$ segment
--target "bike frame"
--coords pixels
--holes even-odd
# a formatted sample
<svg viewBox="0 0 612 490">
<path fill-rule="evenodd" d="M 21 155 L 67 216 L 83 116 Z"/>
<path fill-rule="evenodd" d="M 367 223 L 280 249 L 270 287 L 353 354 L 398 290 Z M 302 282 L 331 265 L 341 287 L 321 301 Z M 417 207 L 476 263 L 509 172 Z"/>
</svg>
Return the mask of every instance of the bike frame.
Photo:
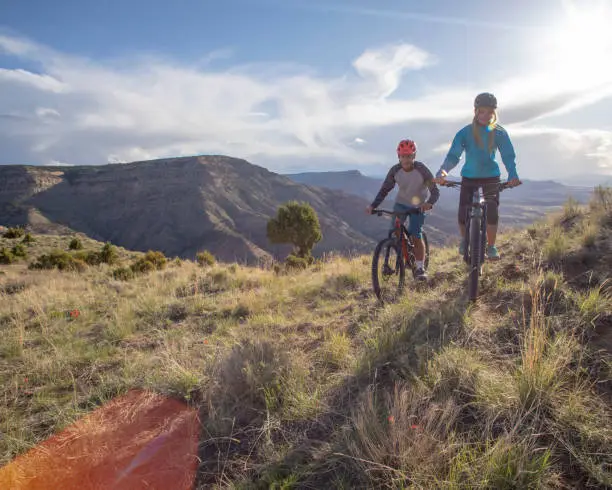
<svg viewBox="0 0 612 490">
<path fill-rule="evenodd" d="M 468 277 L 468 285 L 470 301 L 475 301 L 478 294 L 478 279 L 482 274 L 482 269 L 485 262 L 485 251 L 487 243 L 487 206 L 482 185 L 471 185 L 471 189 L 472 196 L 466 212 L 465 233 L 465 250 L 463 258 L 466 263 L 470 267 Z M 462 183 L 453 181 L 446 181 L 442 186 L 453 187 L 461 187 Z M 510 187 L 508 183 L 498 183 L 500 192 Z"/>
<path fill-rule="evenodd" d="M 468 245 L 471 228 L 474 224 L 478 224 L 480 229 L 480 241 L 479 260 L 480 264 L 484 263 L 484 257 L 486 242 L 487 207 L 482 186 L 475 186 L 472 190 L 472 198 L 467 211 L 466 212 L 466 235 Z M 469 246 L 466 246 L 466 252 L 464 255 L 465 262 L 470 263 L 471 251 Z"/>
<path fill-rule="evenodd" d="M 401 221 L 398 215 L 409 215 L 414 213 L 410 212 L 398 213 L 381 210 L 374 210 L 373 213 L 380 216 L 384 213 L 394 215 L 395 217 L 395 229 L 389 232 L 390 237 L 393 233 L 396 239 L 400 242 L 403 258 L 405 263 L 411 266 L 414 264 L 414 245 L 409 237 L 413 236 L 409 234 L 408 230 Z"/>
</svg>

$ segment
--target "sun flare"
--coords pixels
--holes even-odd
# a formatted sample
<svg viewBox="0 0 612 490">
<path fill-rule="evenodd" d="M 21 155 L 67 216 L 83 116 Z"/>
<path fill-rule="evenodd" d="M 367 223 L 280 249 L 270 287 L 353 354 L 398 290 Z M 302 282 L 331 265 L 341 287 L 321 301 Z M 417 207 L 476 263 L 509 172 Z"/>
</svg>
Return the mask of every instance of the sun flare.
<svg viewBox="0 0 612 490">
<path fill-rule="evenodd" d="M 564 18 L 561 24 L 557 26 L 552 37 L 552 42 L 556 55 L 557 60 L 567 60 L 559 66 L 580 77 L 582 68 L 588 68 L 589 73 L 601 76 L 612 76 L 612 70 L 609 65 L 609 61 L 612 57 L 612 30 L 609 22 L 612 17 L 612 9 L 609 2 L 575 2 L 568 0 L 563 2 Z"/>
</svg>

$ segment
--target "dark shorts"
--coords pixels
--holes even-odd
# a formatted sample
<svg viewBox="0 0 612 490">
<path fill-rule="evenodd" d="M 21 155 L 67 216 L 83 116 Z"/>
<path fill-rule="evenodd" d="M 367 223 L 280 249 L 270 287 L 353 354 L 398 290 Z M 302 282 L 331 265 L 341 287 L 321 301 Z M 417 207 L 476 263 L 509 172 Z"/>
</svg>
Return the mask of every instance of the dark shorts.
<svg viewBox="0 0 612 490">
<path fill-rule="evenodd" d="M 420 213 L 408 215 L 409 221 L 409 225 L 407 228 L 408 233 L 413 236 L 417 238 L 422 238 L 422 228 L 424 224 L 425 218 L 425 213 L 420 212 Z M 414 206 L 407 206 L 400 203 L 395 203 L 394 206 L 393 211 L 399 213 L 406 212 Z M 403 224 L 406 220 L 406 216 L 400 216 L 400 220 Z M 395 225 L 395 219 L 393 219 L 391 223 L 391 229 L 394 229 Z"/>
<path fill-rule="evenodd" d="M 501 182 L 499 177 L 479 179 L 471 179 L 463 177 L 462 180 L 458 213 L 458 220 L 461 225 L 465 225 L 466 221 L 466 217 L 472 197 L 472 191 L 474 185 L 482 185 L 485 200 L 487 204 L 487 223 L 490 225 L 497 225 L 499 220 L 498 208 L 499 206 L 499 196 L 500 196 L 498 184 Z"/>
</svg>

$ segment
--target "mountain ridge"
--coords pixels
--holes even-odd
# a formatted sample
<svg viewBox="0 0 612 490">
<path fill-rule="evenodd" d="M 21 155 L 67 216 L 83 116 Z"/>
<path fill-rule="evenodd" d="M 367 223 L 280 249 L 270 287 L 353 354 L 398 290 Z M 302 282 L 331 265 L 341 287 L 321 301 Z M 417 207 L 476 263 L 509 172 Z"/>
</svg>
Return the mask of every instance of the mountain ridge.
<svg viewBox="0 0 612 490">
<path fill-rule="evenodd" d="M 170 158 L 124 164 L 110 164 L 98 166 L 46 167 L 12 165 L 0 167 L 0 211 L 5 225 L 26 224 L 52 232 L 54 226 L 64 226 L 102 241 L 107 241 L 136 250 L 154 249 L 185 258 L 193 258 L 200 249 L 208 249 L 223 260 L 242 260 L 249 262 L 282 256 L 290 250 L 290 246 L 269 244 L 266 235 L 266 223 L 280 205 L 290 200 L 308 201 L 316 210 L 322 225 L 323 239 L 315 248 L 314 253 L 365 251 L 373 247 L 377 238 L 386 232 L 385 220 L 364 220 L 360 214 L 368 203 L 358 197 L 338 191 L 307 187 L 245 160 L 219 155 L 215 156 Z"/>
</svg>

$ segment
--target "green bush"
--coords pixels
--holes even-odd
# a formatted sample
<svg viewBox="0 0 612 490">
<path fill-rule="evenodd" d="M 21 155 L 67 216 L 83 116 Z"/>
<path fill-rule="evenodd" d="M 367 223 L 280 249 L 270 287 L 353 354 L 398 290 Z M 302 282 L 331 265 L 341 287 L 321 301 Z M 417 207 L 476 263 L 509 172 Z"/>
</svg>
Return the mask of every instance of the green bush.
<svg viewBox="0 0 612 490">
<path fill-rule="evenodd" d="M 118 254 L 116 248 L 110 242 L 106 242 L 99 253 L 100 262 L 105 263 L 111 265 L 117 262 L 118 258 Z"/>
<path fill-rule="evenodd" d="M 15 261 L 15 258 L 13 254 L 7 247 L 3 247 L 0 251 L 0 264 L 10 264 Z"/>
<path fill-rule="evenodd" d="M 276 217 L 270 219 L 267 224 L 267 236 L 270 242 L 274 244 L 278 244 L 289 243 L 295 245 L 294 254 L 299 257 L 306 257 L 310 255 L 314 245 L 322 239 L 322 235 L 319 220 L 317 214 L 310 204 L 306 202 L 300 203 L 296 201 L 290 201 L 278 208 Z"/>
<path fill-rule="evenodd" d="M 166 265 L 167 259 L 163 253 L 158 251 L 153 251 L 149 250 L 146 254 L 138 259 L 130 265 L 130 269 L 135 273 L 146 273 L 155 270 L 159 270 L 163 269 Z"/>
<path fill-rule="evenodd" d="M 151 261 L 146 260 L 142 257 L 130 265 L 130 268 L 134 274 L 139 273 L 143 274 L 152 271 L 156 269 L 155 265 Z"/>
<path fill-rule="evenodd" d="M 29 245 L 35 242 L 36 241 L 32 234 L 28 232 L 24 237 L 22 241 L 23 244 L 28 245 Z"/>
<path fill-rule="evenodd" d="M 134 278 L 134 273 L 132 269 L 125 267 L 119 267 L 113 271 L 112 275 L 114 279 L 119 280 L 126 281 L 130 280 Z"/>
<path fill-rule="evenodd" d="M 111 243 L 106 243 L 99 252 L 91 251 L 80 251 L 74 254 L 75 258 L 82 261 L 91 266 L 98 265 L 104 263 L 111 265 L 115 264 L 118 260 L 118 254 L 115 247 Z"/>
<path fill-rule="evenodd" d="M 285 260 L 285 264 L 288 269 L 306 269 L 314 260 L 312 256 L 301 257 L 295 256 L 297 255 L 289 254 Z"/>
<path fill-rule="evenodd" d="M 6 238 L 12 239 L 19 238 L 25 235 L 25 231 L 23 227 L 11 227 L 5 232 L 3 236 Z"/>
<path fill-rule="evenodd" d="M 69 244 L 69 249 L 72 250 L 81 250 L 83 249 L 83 245 L 81 241 L 78 237 L 76 237 L 72 239 Z"/>
<path fill-rule="evenodd" d="M 56 268 L 63 271 L 75 271 L 82 272 L 87 268 L 87 264 L 83 260 L 74 257 L 70 254 L 61 250 L 55 250 L 48 254 L 44 254 L 39 256 L 36 261 L 30 264 L 29 268 L 36 270 L 48 270 Z"/>
<path fill-rule="evenodd" d="M 197 261 L 198 264 L 203 267 L 208 266 L 212 266 L 216 263 L 215 257 L 208 251 L 206 250 L 201 252 L 197 253 L 196 257 Z"/>
<path fill-rule="evenodd" d="M 14 256 L 16 257 L 27 258 L 27 252 L 23 244 L 19 243 L 14 246 L 13 247 L 11 251 Z"/>
<path fill-rule="evenodd" d="M 150 250 L 145 254 L 144 259 L 154 264 L 155 268 L 159 270 L 163 269 L 167 263 L 167 259 L 163 253 L 159 251 L 152 251 Z"/>
<path fill-rule="evenodd" d="M 91 266 L 99 265 L 101 262 L 99 253 L 94 251 L 79 251 L 73 254 L 73 256 L 76 259 L 82 261 L 87 264 Z"/>
</svg>

